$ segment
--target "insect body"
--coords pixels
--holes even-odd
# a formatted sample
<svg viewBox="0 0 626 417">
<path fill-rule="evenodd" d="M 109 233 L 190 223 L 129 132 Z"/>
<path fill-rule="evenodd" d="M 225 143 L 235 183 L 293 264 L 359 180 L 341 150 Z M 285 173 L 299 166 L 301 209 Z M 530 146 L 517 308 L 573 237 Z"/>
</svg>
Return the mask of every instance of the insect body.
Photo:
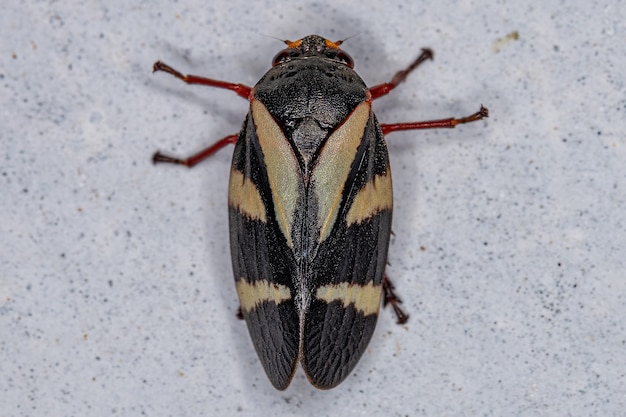
<svg viewBox="0 0 626 417">
<path fill-rule="evenodd" d="M 485 108 L 467 118 L 380 125 L 371 109 L 372 100 L 388 93 L 418 65 L 432 55 L 428 49 L 406 70 L 398 73 L 391 82 L 368 88 L 353 68 L 352 58 L 339 47 L 342 41 L 332 42 L 314 34 L 294 42 L 285 41 L 287 47 L 274 58 L 273 66 L 253 88 L 242 85 L 182 74 L 158 61 L 154 70 L 168 72 L 188 83 L 231 89 L 250 101 L 250 109 L 239 134 L 226 137 L 211 147 L 184 161 L 157 153 L 153 161 L 194 165 L 230 142 L 235 144 L 230 176 L 228 199 L 232 264 L 241 310 L 260 360 L 272 384 L 281 391 L 289 385 L 299 361 L 312 385 L 324 389 L 335 387 L 346 378 L 366 349 L 374 330 L 381 300 L 391 303 L 401 323 L 408 317 L 400 310 L 385 272 L 393 206 L 391 174 L 384 134 L 396 130 L 447 127 L 480 119 L 488 115 Z"/>
</svg>

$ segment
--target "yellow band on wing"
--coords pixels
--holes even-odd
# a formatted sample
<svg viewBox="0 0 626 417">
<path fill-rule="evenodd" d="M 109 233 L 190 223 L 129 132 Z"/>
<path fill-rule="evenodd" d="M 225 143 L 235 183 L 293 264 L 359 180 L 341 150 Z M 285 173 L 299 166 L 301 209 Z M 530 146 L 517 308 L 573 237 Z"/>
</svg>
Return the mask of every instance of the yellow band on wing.
<svg viewBox="0 0 626 417">
<path fill-rule="evenodd" d="M 328 303 L 335 301 L 340 301 L 345 308 L 351 305 L 365 316 L 378 313 L 381 301 L 382 289 L 382 285 L 374 285 L 371 280 L 368 284 L 362 285 L 349 283 L 331 284 L 318 288 L 315 297 Z"/>
<path fill-rule="evenodd" d="M 259 280 L 252 282 L 248 282 L 242 279 L 236 282 L 237 291 L 239 296 L 241 310 L 248 312 L 264 302 L 273 302 L 277 305 L 284 301 L 291 299 L 291 294 L 290 290 L 287 286 L 273 283 L 266 280 Z"/>
</svg>

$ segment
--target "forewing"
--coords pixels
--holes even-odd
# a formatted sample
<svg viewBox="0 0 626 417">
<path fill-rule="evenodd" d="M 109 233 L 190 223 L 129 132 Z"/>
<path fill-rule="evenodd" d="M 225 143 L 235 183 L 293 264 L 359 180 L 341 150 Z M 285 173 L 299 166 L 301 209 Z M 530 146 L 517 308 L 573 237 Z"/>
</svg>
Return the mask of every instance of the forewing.
<svg viewBox="0 0 626 417">
<path fill-rule="evenodd" d="M 311 274 L 307 279 L 310 285 L 311 301 L 304 319 L 302 354 L 302 365 L 311 383 L 320 388 L 327 389 L 338 385 L 352 370 L 365 350 L 373 333 L 381 300 L 383 278 L 391 229 L 392 191 L 387 149 L 381 131 L 368 103 L 364 102 L 356 108 L 340 128 L 330 136 L 320 154 L 318 164 L 314 171 L 312 184 L 318 195 L 327 195 L 330 202 L 325 210 L 320 202 L 320 225 L 319 248 L 309 270 Z M 315 171 L 326 164 L 334 166 L 334 173 L 341 178 L 324 179 L 325 174 Z"/>
<path fill-rule="evenodd" d="M 276 175 L 277 164 L 286 167 L 293 163 L 289 155 L 282 155 L 278 152 L 270 152 L 270 148 L 281 146 L 282 137 L 271 137 L 275 132 L 275 126 L 266 126 L 274 121 L 264 118 L 263 105 L 253 99 L 253 105 L 235 147 L 229 186 L 229 208 L 231 251 L 234 273 L 242 312 L 259 358 L 272 384 L 281 391 L 287 387 L 296 369 L 299 345 L 299 320 L 294 301 L 295 294 L 292 279 L 295 273 L 295 262 L 290 246 L 289 232 L 285 232 L 290 220 L 289 201 L 275 201 L 277 187 L 291 187 L 294 177 L 282 178 L 289 184 L 277 184 Z M 264 157 L 264 153 L 272 155 L 268 158 Z"/>
</svg>

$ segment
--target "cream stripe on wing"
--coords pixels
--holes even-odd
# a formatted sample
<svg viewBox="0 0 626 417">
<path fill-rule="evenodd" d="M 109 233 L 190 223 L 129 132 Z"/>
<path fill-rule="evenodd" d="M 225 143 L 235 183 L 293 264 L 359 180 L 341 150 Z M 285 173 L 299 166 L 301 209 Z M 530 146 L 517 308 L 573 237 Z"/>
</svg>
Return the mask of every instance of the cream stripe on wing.
<svg viewBox="0 0 626 417">
<path fill-rule="evenodd" d="M 252 282 L 248 282 L 243 279 L 236 281 L 237 292 L 239 296 L 240 306 L 243 311 L 249 312 L 259 305 L 264 302 L 273 302 L 277 305 L 284 301 L 291 299 L 291 293 L 288 286 L 272 283 L 266 280 L 259 280 Z"/>
<path fill-rule="evenodd" d="M 242 172 L 231 167 L 231 171 L 229 183 L 228 204 L 237 210 L 245 216 L 253 220 L 259 220 L 266 223 L 266 216 L 265 207 L 257 187 L 250 179 L 246 178 Z"/>
<path fill-rule="evenodd" d="M 348 226 L 355 223 L 359 224 L 383 210 L 388 209 L 392 209 L 393 203 L 391 176 L 389 168 L 385 174 L 376 176 L 359 191 L 354 199 L 346 218 Z"/>
<path fill-rule="evenodd" d="M 370 103 L 364 102 L 357 106 L 347 119 L 328 139 L 323 147 L 312 176 L 312 182 L 318 203 L 318 226 L 320 230 L 319 243 L 323 242 L 329 235 L 336 221 L 344 187 L 358 148 L 362 141 L 365 128 L 370 117 Z"/>
<path fill-rule="evenodd" d="M 257 134 L 264 158 L 273 199 L 274 208 L 279 226 L 288 243 L 289 247 L 293 247 L 291 232 L 297 200 L 299 193 L 299 182 L 300 168 L 292 149 L 287 139 L 284 135 L 280 127 L 260 100 L 254 99 L 251 102 L 251 110 Z"/>
<path fill-rule="evenodd" d="M 326 285 L 318 288 L 315 296 L 318 299 L 330 303 L 334 301 L 341 301 L 344 307 L 351 305 L 365 316 L 378 313 L 381 301 L 382 289 L 382 285 L 374 285 L 372 281 L 365 285 L 361 285 L 344 282 L 345 283 Z"/>
</svg>

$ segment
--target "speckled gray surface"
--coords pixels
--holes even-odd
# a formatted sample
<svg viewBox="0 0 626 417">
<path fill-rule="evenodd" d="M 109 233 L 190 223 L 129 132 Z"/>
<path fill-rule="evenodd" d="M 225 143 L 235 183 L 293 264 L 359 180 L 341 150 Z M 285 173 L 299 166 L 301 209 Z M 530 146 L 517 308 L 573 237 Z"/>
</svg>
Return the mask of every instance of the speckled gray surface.
<svg viewBox="0 0 626 417">
<path fill-rule="evenodd" d="M 145 2 L 132 6 L 117 0 L 104 2 L 10 2 L 0 15 L 0 106 L 1 170 L 0 377 L 1 416 L 219 416 L 372 416 L 618 416 L 626 409 L 626 282 L 625 278 L 626 176 L 625 10 L 623 2 L 520 2 L 515 6 L 485 1 L 399 2 L 272 2 Z M 435 60 L 424 65 L 400 88 L 374 104 L 381 122 L 405 121 L 467 115 L 484 103 L 491 111 L 491 119 L 454 130 L 397 133 L 389 136 L 396 204 L 389 270 L 412 318 L 406 326 L 396 326 L 390 312 L 384 311 L 370 347 L 351 377 L 334 390 L 323 392 L 311 388 L 300 371 L 288 391 L 276 392 L 265 377 L 242 322 L 235 318 L 237 303 L 230 270 L 225 204 L 230 152 L 225 150 L 195 170 L 151 166 L 150 156 L 157 148 L 185 156 L 238 129 L 246 111 L 246 102 L 230 92 L 187 86 L 168 76 L 150 73 L 152 63 L 159 58 L 184 71 L 251 85 L 264 73 L 281 44 L 262 34 L 294 39 L 312 32 L 339 39 L 359 33 L 343 45 L 356 61 L 356 68 L 370 85 L 387 80 L 427 46 L 435 49 Z"/>
</svg>

